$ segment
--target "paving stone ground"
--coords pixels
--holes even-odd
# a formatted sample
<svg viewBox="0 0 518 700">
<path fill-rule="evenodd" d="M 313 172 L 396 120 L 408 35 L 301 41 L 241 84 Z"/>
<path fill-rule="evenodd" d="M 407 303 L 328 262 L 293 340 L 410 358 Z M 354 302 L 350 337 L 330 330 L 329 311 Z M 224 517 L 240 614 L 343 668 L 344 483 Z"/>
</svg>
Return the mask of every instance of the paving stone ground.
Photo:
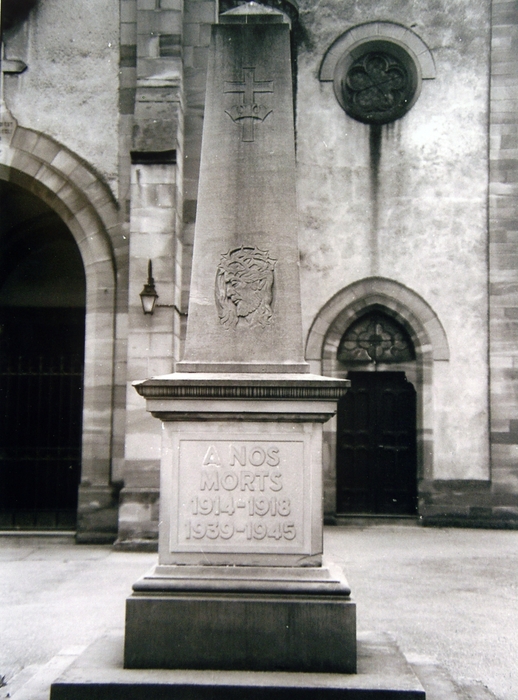
<svg viewBox="0 0 518 700">
<path fill-rule="evenodd" d="M 390 632 L 424 684 L 429 700 L 518 700 L 518 531 L 477 530 L 381 524 L 325 528 L 325 555 L 343 567 L 357 603 L 358 631 Z M 54 537 L 0 536 L 0 676 L 5 678 L 0 697 L 15 700 L 47 700 L 50 684 L 86 646 L 105 631 L 124 626 L 124 603 L 133 582 L 156 562 L 156 553 L 115 552 L 108 546 L 74 545 L 72 538 Z"/>
</svg>

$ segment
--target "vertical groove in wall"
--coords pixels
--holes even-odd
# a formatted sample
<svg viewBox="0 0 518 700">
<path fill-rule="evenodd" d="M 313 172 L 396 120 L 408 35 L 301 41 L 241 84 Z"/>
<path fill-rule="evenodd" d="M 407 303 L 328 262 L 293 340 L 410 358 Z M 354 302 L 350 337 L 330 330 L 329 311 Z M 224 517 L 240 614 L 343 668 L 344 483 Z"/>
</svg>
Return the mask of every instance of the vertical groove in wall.
<svg viewBox="0 0 518 700">
<path fill-rule="evenodd" d="M 369 127 L 369 163 L 370 185 L 371 217 L 371 238 L 370 242 L 371 256 L 371 274 L 375 275 L 379 274 L 379 212 L 380 176 L 380 168 L 382 144 L 382 126 L 379 124 L 371 124 Z"/>
</svg>

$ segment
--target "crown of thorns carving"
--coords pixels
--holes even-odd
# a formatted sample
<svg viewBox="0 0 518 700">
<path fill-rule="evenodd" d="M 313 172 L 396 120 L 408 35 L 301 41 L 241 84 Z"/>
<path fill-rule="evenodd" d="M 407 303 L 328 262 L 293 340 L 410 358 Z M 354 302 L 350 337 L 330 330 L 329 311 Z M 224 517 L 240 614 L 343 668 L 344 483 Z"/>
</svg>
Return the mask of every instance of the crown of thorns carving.
<svg viewBox="0 0 518 700">
<path fill-rule="evenodd" d="M 269 252 L 258 249 L 259 248 L 242 246 L 239 248 L 222 255 L 219 265 L 219 269 L 225 274 L 226 281 L 230 281 L 234 277 L 239 277 L 250 283 L 257 281 L 263 277 L 265 273 L 273 271 L 277 261 L 269 256 Z"/>
<path fill-rule="evenodd" d="M 240 319 L 251 327 L 259 325 L 268 325 L 272 317 L 271 303 L 272 299 L 273 277 L 276 259 L 271 258 L 268 251 L 261 250 L 255 247 L 243 246 L 221 255 L 221 259 L 217 269 L 215 294 L 216 302 L 221 323 L 228 328 L 236 327 Z"/>
</svg>

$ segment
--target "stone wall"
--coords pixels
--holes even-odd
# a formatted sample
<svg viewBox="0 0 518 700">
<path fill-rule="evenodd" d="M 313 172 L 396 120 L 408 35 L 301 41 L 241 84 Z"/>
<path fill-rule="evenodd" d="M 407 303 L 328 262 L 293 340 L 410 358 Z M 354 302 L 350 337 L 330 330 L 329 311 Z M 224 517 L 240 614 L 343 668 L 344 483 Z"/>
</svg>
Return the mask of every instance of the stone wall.
<svg viewBox="0 0 518 700">
<path fill-rule="evenodd" d="M 24 72 L 5 75 L 5 101 L 19 125 L 9 149 L 4 152 L 0 176 L 18 183 L 48 203 L 67 225 L 81 252 L 87 280 L 87 303 L 82 468 L 78 513 L 78 541 L 113 541 L 117 527 L 117 470 L 123 459 L 125 392 L 127 285 L 128 239 L 115 198 L 119 192 L 118 153 L 119 5 L 95 0 L 86 7 L 84 3 L 51 0 L 35 3 L 30 13 L 5 33 L 5 56 L 28 64 Z"/>
<path fill-rule="evenodd" d="M 490 355 L 491 481 L 424 483 L 425 523 L 487 527 L 518 527 L 518 404 L 517 399 L 518 333 L 518 258 L 516 250 L 518 225 L 518 64 L 516 59 L 518 44 L 518 12 L 515 2 L 493 0 L 492 12 L 490 108 L 489 227 L 489 281 Z"/>
<path fill-rule="evenodd" d="M 518 46 L 518 9 L 515 2 L 492 0 L 492 54 L 491 67 L 490 176 L 489 218 L 490 234 L 490 339 L 491 417 L 491 465 L 492 489 L 487 499 L 485 515 L 500 523 L 518 519 L 518 322 L 518 257 L 517 253 L 518 233 L 518 63 L 516 58 Z"/>
<path fill-rule="evenodd" d="M 119 12 L 118 3 L 92 0 L 87 3 L 46 0 L 37 3 L 27 19 L 8 32 L 6 38 L 7 56 L 23 60 L 29 67 L 20 75 L 7 75 L 5 83 L 6 101 L 21 126 L 34 129 L 54 138 L 93 166 L 108 183 L 117 197 L 118 191 L 118 148 Z"/>
<path fill-rule="evenodd" d="M 301 3 L 298 65 L 297 130 L 302 298 L 306 333 L 325 304 L 347 287 L 363 278 L 392 280 L 422 299 L 433 311 L 445 331 L 450 350 L 449 360 L 434 364 L 433 373 L 417 389 L 423 398 L 427 382 L 433 417 L 431 425 L 422 426 L 434 438 L 432 466 L 426 477 L 432 480 L 488 480 L 488 326 L 487 287 L 488 103 L 490 52 L 490 3 L 388 1 L 347 4 L 331 0 L 316 5 L 308 0 Z M 394 123 L 382 126 L 375 142 L 372 127 L 348 117 L 335 99 L 332 83 L 319 81 L 319 70 L 326 52 L 336 39 L 355 26 L 383 22 L 390 22 L 412 31 L 427 46 L 435 64 L 435 78 L 423 80 L 420 95 L 408 113 Z"/>
<path fill-rule="evenodd" d="M 301 18 L 294 25 L 296 52 L 296 132 L 303 327 L 313 371 L 339 375 L 347 370 L 336 362 L 337 333 L 375 298 L 403 323 L 415 339 L 420 354 L 412 371 L 419 397 L 420 512 L 425 522 L 508 526 L 518 519 L 518 428 L 517 377 L 518 288 L 516 247 L 518 212 L 518 15 L 515 1 L 391 0 L 345 3 L 340 0 L 299 0 Z M 190 265 L 196 210 L 208 47 L 218 5 L 212 0 L 123 0 L 119 2 L 47 0 L 38 2 L 27 19 L 6 33 L 6 57 L 27 62 L 26 72 L 5 75 L 5 100 L 21 126 L 13 142 L 16 159 L 2 164 L 0 175 L 30 189 L 60 213 L 84 252 L 91 297 L 87 329 L 86 444 L 80 500 L 80 540 L 113 539 L 117 484 L 123 487 L 119 511 L 119 546 L 154 546 L 158 521 L 160 427 L 131 385 L 131 381 L 172 371 L 179 360 L 189 293 Z M 403 118 L 376 130 L 347 116 L 320 70 L 330 46 L 354 27 L 378 31 L 382 22 L 401 27 L 402 35 L 422 41 L 434 71 L 425 72 L 417 101 Z M 139 297 L 151 258 L 160 306 L 152 316 L 143 316 Z M 334 438 L 332 421 L 326 427 L 326 510 L 331 514 L 334 506 Z"/>
</svg>

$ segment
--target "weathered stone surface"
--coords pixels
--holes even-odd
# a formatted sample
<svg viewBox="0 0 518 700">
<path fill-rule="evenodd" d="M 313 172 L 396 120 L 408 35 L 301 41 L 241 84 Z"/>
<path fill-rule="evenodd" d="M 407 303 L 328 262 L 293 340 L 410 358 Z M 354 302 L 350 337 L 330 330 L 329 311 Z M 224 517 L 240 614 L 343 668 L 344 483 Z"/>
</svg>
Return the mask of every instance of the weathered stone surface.
<svg viewBox="0 0 518 700">
<path fill-rule="evenodd" d="M 419 428 L 431 431 L 435 451 L 428 465 L 421 461 L 420 470 L 431 469 L 435 478 L 489 479 L 487 415 L 487 246 L 488 104 L 487 100 L 490 44 L 489 3 L 440 2 L 432 7 L 429 3 L 394 0 L 346 4 L 331 0 L 317 6 L 309 0 L 301 0 L 300 7 L 305 39 L 298 54 L 297 109 L 297 181 L 299 202 L 303 328 L 305 334 L 322 309 L 349 287 L 366 279 L 386 278 L 401 285 L 390 297 L 404 303 L 407 288 L 422 298 L 433 309 L 445 331 L 451 351 L 448 363 L 433 362 L 433 412 Z M 436 64 L 435 78 L 423 80 L 420 96 L 405 117 L 381 128 L 379 142 L 370 127 L 348 117 L 336 101 L 331 83 L 319 82 L 316 74 L 329 48 L 345 31 L 364 31 L 365 24 L 382 20 L 416 33 L 427 46 Z M 432 402 L 425 396 L 427 377 L 418 388 L 424 415 Z"/>
<path fill-rule="evenodd" d="M 118 79 L 118 38 L 119 20 L 117 8 L 100 0 L 95 0 L 88 8 L 79 4 L 70 3 L 65 6 L 58 2 L 48 2 L 30 14 L 26 21 L 30 27 L 30 34 L 23 25 L 12 30 L 10 40 L 16 47 L 17 58 L 25 61 L 30 66 L 23 76 L 23 89 L 19 89 L 20 83 L 13 81 L 6 85 L 6 100 L 15 114 L 23 116 L 23 124 L 32 126 L 65 144 L 93 165 L 117 191 L 117 121 L 114 117 L 117 113 Z M 85 57 L 88 57 L 88 69 L 85 71 Z M 62 99 L 55 99 L 58 93 Z"/>
<path fill-rule="evenodd" d="M 240 700 L 244 697 L 260 700 L 282 700 L 318 698 L 343 698 L 349 700 L 377 699 L 425 700 L 424 690 L 395 644 L 389 637 L 365 632 L 358 637 L 358 670 L 356 674 L 229 671 L 143 670 L 122 669 L 123 645 L 121 633 L 115 632 L 105 636 L 93 645 L 52 685 L 51 700 L 90 700 L 95 694 L 96 700 L 147 700 L 151 695 L 158 700 L 187 700 L 194 697 L 204 700 Z"/>
<path fill-rule="evenodd" d="M 148 410 L 163 421 L 161 463 L 160 564 L 315 566 L 321 564 L 322 544 L 322 424 L 334 414 L 337 400 L 347 389 L 347 382 L 310 375 L 273 375 L 179 373 L 136 383 L 137 390 L 146 397 Z"/>
<path fill-rule="evenodd" d="M 222 24 L 214 26 L 208 77 L 189 312 L 185 354 L 178 368 L 182 371 L 306 371 L 302 347 L 298 261 L 292 86 L 288 24 L 282 24 L 282 15 L 273 14 L 280 24 Z"/>
<path fill-rule="evenodd" d="M 165 597 L 158 592 L 146 597 L 137 595 L 127 600 L 124 668 L 160 668 L 238 670 L 356 673 L 356 631 L 355 604 L 346 596 L 321 595 L 290 592 L 286 583 L 286 592 L 277 594 L 266 592 L 259 594 L 241 592 L 234 594 L 230 588 L 219 593 L 192 591 L 185 593 L 169 591 Z"/>
</svg>

